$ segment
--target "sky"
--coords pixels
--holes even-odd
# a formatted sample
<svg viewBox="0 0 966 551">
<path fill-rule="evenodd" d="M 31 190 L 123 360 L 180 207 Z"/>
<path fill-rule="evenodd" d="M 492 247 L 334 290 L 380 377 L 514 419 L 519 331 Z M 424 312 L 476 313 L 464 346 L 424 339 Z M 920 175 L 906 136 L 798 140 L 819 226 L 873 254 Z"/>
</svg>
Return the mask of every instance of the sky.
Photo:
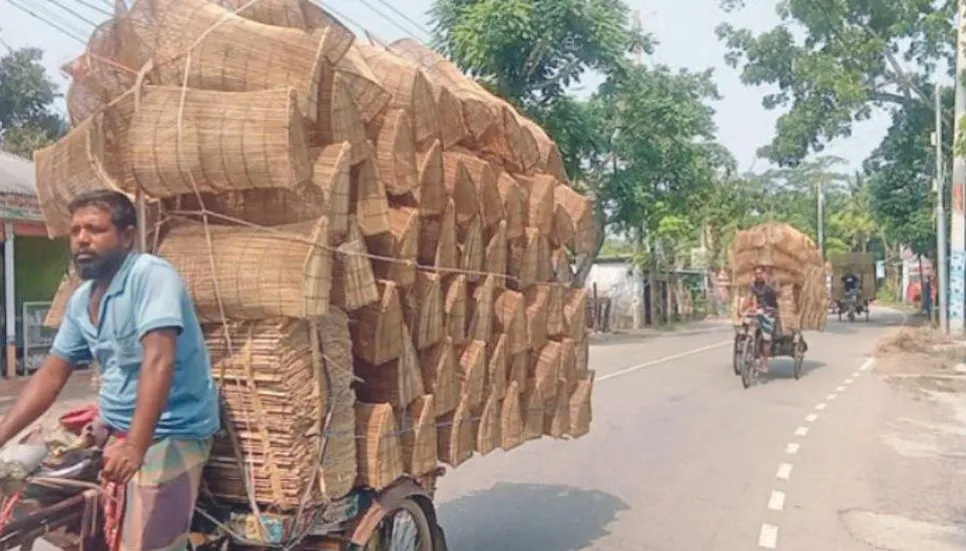
<svg viewBox="0 0 966 551">
<path fill-rule="evenodd" d="M 640 12 L 643 30 L 652 34 L 658 43 L 654 54 L 645 58 L 644 62 L 694 70 L 714 69 L 722 99 L 714 104 L 721 143 L 730 149 L 738 161 L 740 171 L 768 169 L 767 161 L 757 159 L 756 150 L 770 141 L 779 111 L 767 111 L 761 105 L 761 99 L 769 89 L 748 87 L 740 82 L 739 71 L 724 64 L 725 50 L 713 32 L 719 23 L 726 21 L 735 26 L 761 31 L 769 29 L 779 22 L 775 12 L 776 0 L 755 0 L 737 14 L 725 14 L 718 6 L 719 0 L 627 0 L 628 6 Z M 38 47 L 45 50 L 45 66 L 65 91 L 68 80 L 59 72 L 59 66 L 83 52 L 83 43 L 68 34 L 87 39 L 95 24 L 104 20 L 111 4 L 111 0 L 0 0 L 0 48 Z M 386 42 L 409 36 L 429 41 L 427 12 L 433 0 L 325 0 L 318 2 L 360 34 L 365 29 Z M 854 127 L 852 138 L 836 140 L 822 153 L 840 156 L 848 161 L 847 171 L 860 169 L 862 162 L 881 140 L 890 124 L 889 115 L 881 113 Z M 591 74 L 576 93 L 583 95 L 591 92 L 600 80 Z"/>
</svg>

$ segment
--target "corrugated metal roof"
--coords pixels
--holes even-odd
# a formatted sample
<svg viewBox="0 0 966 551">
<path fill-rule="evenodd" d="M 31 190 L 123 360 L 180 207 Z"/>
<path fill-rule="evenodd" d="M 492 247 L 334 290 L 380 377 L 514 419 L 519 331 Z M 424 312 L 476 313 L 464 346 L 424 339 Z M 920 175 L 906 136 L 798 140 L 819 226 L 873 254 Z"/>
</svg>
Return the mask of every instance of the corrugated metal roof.
<svg viewBox="0 0 966 551">
<path fill-rule="evenodd" d="M 37 197 L 34 166 L 33 162 L 15 155 L 0 150 L 0 194 L 13 194 Z"/>
</svg>

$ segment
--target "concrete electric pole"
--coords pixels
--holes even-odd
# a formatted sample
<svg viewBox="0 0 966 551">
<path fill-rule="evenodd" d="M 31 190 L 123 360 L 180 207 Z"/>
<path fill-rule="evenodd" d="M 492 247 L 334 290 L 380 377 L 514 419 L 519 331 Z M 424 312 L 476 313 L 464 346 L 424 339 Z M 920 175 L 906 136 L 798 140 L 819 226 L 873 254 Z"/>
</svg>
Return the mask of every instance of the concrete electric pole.
<svg viewBox="0 0 966 551">
<path fill-rule="evenodd" d="M 935 284 L 938 288 L 938 313 L 940 330 L 946 333 L 949 331 L 948 320 L 947 286 L 948 282 L 947 249 L 947 233 L 945 213 L 945 196 L 943 156 L 941 93 L 941 88 L 937 83 L 934 93 L 935 123 L 935 131 L 933 137 L 933 144 L 935 148 L 935 171 L 934 190 L 936 194 L 937 236 L 937 265 L 934 270 L 936 278 Z"/>
</svg>

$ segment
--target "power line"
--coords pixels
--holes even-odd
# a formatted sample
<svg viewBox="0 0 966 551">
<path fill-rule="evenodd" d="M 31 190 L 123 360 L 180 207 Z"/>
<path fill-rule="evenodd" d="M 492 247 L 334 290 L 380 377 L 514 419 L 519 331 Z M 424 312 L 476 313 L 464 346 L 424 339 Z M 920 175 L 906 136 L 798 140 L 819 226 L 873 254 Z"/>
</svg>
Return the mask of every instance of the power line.
<svg viewBox="0 0 966 551">
<path fill-rule="evenodd" d="M 395 19 L 388 16 L 380 10 L 378 9 L 366 0 L 359 0 L 360 2 L 385 20 L 390 23 L 394 26 L 399 29 L 407 36 L 414 36 L 410 29 L 408 29 L 402 25 Z"/>
<path fill-rule="evenodd" d="M 386 7 L 393 12 L 401 17 L 412 25 L 417 29 L 422 32 L 430 38 L 433 34 L 428 30 L 421 24 L 415 21 L 404 13 L 399 10 L 393 6 L 385 0 L 377 0 L 378 2 Z"/>
<path fill-rule="evenodd" d="M 94 5 L 84 0 L 73 0 L 80 4 L 85 6 L 109 17 L 113 17 L 113 14 L 105 8 Z"/>
<path fill-rule="evenodd" d="M 59 7 L 70 14 L 93 27 L 97 27 L 99 24 L 94 22 L 80 14 L 68 7 L 63 5 L 57 0 L 46 0 L 49 2 Z"/>
<path fill-rule="evenodd" d="M 87 41 L 60 25 L 40 16 L 32 10 L 19 4 L 14 0 L 7 0 L 7 3 L 17 9 L 35 18 L 78 42 L 83 45 L 86 45 Z"/>
<path fill-rule="evenodd" d="M 19 0 L 21 4 L 24 4 L 37 10 L 37 14 L 48 18 L 51 22 L 56 23 L 77 35 L 84 38 L 88 33 L 88 29 L 81 23 L 80 25 L 74 18 L 68 17 L 46 5 L 39 0 L 35 0 L 33 4 Z"/>
</svg>

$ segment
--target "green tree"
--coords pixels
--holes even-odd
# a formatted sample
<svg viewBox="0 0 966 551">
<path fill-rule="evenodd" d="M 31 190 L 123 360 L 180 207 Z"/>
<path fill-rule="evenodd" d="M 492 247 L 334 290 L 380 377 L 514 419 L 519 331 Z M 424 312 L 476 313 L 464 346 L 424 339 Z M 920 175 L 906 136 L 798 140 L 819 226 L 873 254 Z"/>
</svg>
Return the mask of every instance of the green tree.
<svg viewBox="0 0 966 551">
<path fill-rule="evenodd" d="M 810 153 L 821 151 L 831 139 L 850 136 L 854 122 L 868 119 L 876 108 L 906 107 L 916 103 L 931 104 L 927 83 L 939 64 L 944 62 L 953 67 L 956 0 L 786 0 L 780 2 L 777 11 L 783 22 L 771 30 L 758 34 L 724 24 L 719 27 L 718 34 L 729 50 L 726 59 L 734 67 L 742 66 L 742 80 L 749 85 L 774 85 L 778 90 L 765 96 L 762 104 L 769 109 L 789 109 L 778 120 L 774 140 L 760 151 L 769 159 L 782 165 L 795 165 Z M 726 0 L 721 3 L 727 9 L 740 9 L 742 0 Z M 803 39 L 796 38 L 795 30 L 803 30 Z"/>
<path fill-rule="evenodd" d="M 56 87 L 41 65 L 42 51 L 33 47 L 13 51 L 0 58 L 0 148 L 12 153 L 30 158 L 33 150 L 46 145 L 63 135 L 67 128 L 66 121 L 53 110 L 53 103 L 58 96 Z"/>
<path fill-rule="evenodd" d="M 435 45 L 458 65 L 512 103 L 526 108 L 545 107 L 567 94 L 567 87 L 578 82 L 587 69 L 609 74 L 620 69 L 626 52 L 637 46 L 650 50 L 650 40 L 633 32 L 627 26 L 628 7 L 622 0 L 436 0 L 431 11 L 434 27 Z"/>
</svg>

